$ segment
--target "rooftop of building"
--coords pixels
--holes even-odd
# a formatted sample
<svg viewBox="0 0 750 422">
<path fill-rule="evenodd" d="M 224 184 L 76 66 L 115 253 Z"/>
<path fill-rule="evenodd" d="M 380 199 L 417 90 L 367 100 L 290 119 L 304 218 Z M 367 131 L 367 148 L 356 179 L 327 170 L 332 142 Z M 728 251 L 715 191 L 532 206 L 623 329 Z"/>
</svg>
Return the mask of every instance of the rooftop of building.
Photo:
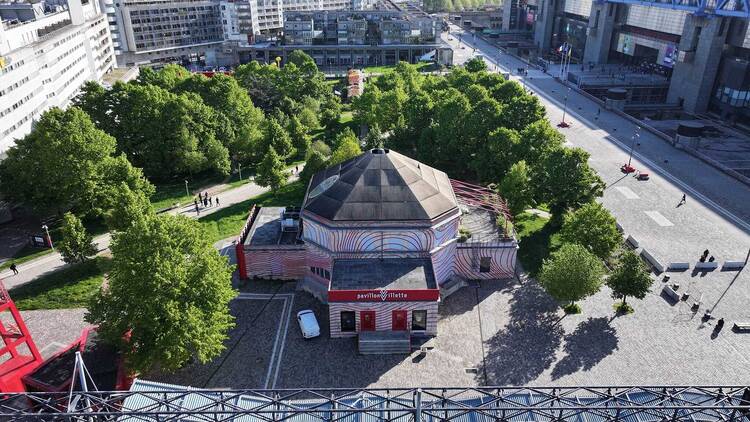
<svg viewBox="0 0 750 422">
<path fill-rule="evenodd" d="M 299 212 L 286 212 L 291 207 L 261 207 L 251 222 L 251 226 L 245 239 L 244 245 L 255 246 L 295 245 L 303 243 L 298 238 L 298 225 L 293 221 L 289 222 L 288 220 L 295 220 L 298 224 L 299 218 Z M 284 230 L 282 230 L 282 219 L 289 223 L 284 225 Z"/>
<path fill-rule="evenodd" d="M 449 179 L 445 173 L 391 150 L 385 149 L 373 149 L 351 159 L 316 173 L 311 181 L 306 194 L 303 209 L 306 214 L 310 213 L 331 221 L 429 221 L 457 210 L 458 204 Z"/>
<path fill-rule="evenodd" d="M 370 259 L 340 259 L 334 260 L 330 290 L 414 290 L 433 289 L 437 288 L 432 265 L 430 259 L 408 258 L 374 258 Z"/>
</svg>

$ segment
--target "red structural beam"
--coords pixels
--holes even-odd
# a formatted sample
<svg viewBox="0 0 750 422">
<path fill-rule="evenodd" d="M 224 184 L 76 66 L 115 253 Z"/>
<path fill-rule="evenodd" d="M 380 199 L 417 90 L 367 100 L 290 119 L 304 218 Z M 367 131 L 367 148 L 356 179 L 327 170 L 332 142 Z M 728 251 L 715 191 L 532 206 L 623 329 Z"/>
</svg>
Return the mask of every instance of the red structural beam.
<svg viewBox="0 0 750 422">
<path fill-rule="evenodd" d="M 483 209 L 499 215 L 503 215 L 506 222 L 505 233 L 506 237 L 510 235 L 507 224 L 512 222 L 512 216 L 508 209 L 507 204 L 500 196 L 499 194 L 490 188 L 461 181 L 453 179 L 450 179 L 451 184 L 458 201 L 468 206 Z"/>
</svg>

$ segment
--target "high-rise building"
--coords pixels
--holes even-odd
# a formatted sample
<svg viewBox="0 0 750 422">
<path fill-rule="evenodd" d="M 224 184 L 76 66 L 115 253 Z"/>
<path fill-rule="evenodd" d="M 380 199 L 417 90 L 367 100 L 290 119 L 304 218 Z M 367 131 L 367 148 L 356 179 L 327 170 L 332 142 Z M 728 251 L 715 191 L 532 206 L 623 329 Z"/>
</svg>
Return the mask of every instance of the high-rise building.
<svg viewBox="0 0 750 422">
<path fill-rule="evenodd" d="M 589 0 L 538 0 L 538 5 L 527 5 L 529 16 L 535 21 L 534 40 L 540 56 L 548 55 L 564 43 L 572 47 L 572 58 L 585 66 L 605 64 L 618 64 L 640 66 L 665 76 L 667 81 L 660 96 L 652 96 L 653 101 L 679 105 L 687 112 L 698 113 L 713 110 L 730 119 L 738 120 L 750 118 L 750 24 L 750 10 L 746 2 L 695 3 L 678 8 L 656 1 L 608 0 L 601 2 Z"/>
<path fill-rule="evenodd" d="M 144 0 L 103 0 L 113 35 L 118 63 L 127 66 L 159 62 L 218 66 L 237 64 L 237 47 L 276 37 L 281 34 L 284 24 L 284 13 L 296 11 L 370 9 L 375 0 Z"/>
<path fill-rule="evenodd" d="M 50 107 L 65 107 L 77 93 L 82 84 L 89 80 L 99 80 L 115 66 L 113 46 L 106 18 L 96 1 L 70 0 L 66 3 L 40 2 L 26 2 L 0 3 L 0 116 L 0 157 L 18 139 L 30 133 L 33 121 Z"/>
</svg>

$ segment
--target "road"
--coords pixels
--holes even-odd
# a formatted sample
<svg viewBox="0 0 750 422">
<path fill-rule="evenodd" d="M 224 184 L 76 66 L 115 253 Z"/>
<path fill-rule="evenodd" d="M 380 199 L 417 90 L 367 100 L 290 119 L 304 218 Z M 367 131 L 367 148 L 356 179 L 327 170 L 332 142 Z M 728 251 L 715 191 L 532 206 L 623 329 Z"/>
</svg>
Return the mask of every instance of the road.
<svg viewBox="0 0 750 422">
<path fill-rule="evenodd" d="M 455 35 L 464 31 L 451 24 L 451 34 L 443 34 L 444 40 L 454 47 L 454 59 L 458 65 L 474 56 L 474 49 L 484 55 L 492 70 L 501 70 L 512 74 L 511 78 L 522 83 L 538 96 L 553 124 L 561 122 L 564 108 L 571 127 L 560 131 L 566 136 L 568 144 L 583 148 L 591 154 L 590 164 L 608 185 L 601 202 L 611 211 L 623 228 L 663 262 L 695 262 L 705 248 L 721 262 L 728 260 L 746 260 L 750 244 L 750 188 L 689 154 L 675 148 L 648 131 L 642 129 L 633 153 L 633 165 L 641 171 L 651 173 L 651 180 L 639 181 L 620 172 L 619 167 L 628 160 L 632 136 L 637 127 L 625 118 L 603 109 L 598 117 L 598 104 L 576 92 L 568 89 L 550 75 L 529 67 L 527 77 L 516 75 L 516 69 L 528 66 L 520 60 L 507 54 L 501 54 L 497 48 L 480 38 L 464 32 L 460 41 Z M 684 193 L 688 201 L 683 205 L 677 206 Z M 554 66 L 549 72 L 555 74 Z"/>
<path fill-rule="evenodd" d="M 172 214 L 179 214 L 192 218 L 196 218 L 204 216 L 267 192 L 269 188 L 260 187 L 252 181 L 238 187 L 222 191 L 216 194 L 212 193 L 212 189 L 218 191 L 217 187 L 208 190 L 209 196 L 220 199 L 220 206 L 201 208 L 200 215 L 196 215 L 194 205 L 192 204 L 169 211 Z M 57 270 L 66 265 L 59 253 L 52 253 L 22 264 L 18 266 L 19 274 L 15 275 L 9 270 L 0 273 L 0 278 L 7 289 L 19 286 L 34 280 L 39 277 Z M 94 238 L 94 242 L 100 254 L 105 253 L 109 248 L 111 237 L 109 233 L 105 233 Z M 225 241 L 220 241 L 216 245 L 224 255 Z M 289 181 L 297 180 L 297 176 L 292 176 Z M 304 164 L 299 166 L 299 172 L 304 168 Z"/>
</svg>

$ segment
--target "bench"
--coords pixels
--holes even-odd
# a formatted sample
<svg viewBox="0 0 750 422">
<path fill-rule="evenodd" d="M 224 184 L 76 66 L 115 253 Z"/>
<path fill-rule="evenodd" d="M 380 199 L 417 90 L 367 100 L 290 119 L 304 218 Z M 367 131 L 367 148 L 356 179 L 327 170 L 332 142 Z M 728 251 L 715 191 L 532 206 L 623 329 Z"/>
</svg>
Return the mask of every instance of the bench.
<svg viewBox="0 0 750 422">
<path fill-rule="evenodd" d="M 662 294 L 664 294 L 669 298 L 675 302 L 679 302 L 680 300 L 680 296 L 672 287 L 668 285 L 664 285 L 663 289 L 662 290 Z"/>
<path fill-rule="evenodd" d="M 733 330 L 736 331 L 741 332 L 745 332 L 750 331 L 750 322 L 735 322 L 733 326 Z"/>
</svg>

